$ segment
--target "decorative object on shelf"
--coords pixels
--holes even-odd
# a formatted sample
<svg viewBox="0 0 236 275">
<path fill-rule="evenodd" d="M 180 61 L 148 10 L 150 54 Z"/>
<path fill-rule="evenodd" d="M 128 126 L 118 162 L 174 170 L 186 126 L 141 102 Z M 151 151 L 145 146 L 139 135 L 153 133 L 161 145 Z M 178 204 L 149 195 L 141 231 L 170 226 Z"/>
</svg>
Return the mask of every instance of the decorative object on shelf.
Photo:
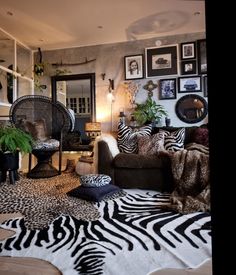
<svg viewBox="0 0 236 275">
<path fill-rule="evenodd" d="M 120 122 L 123 122 L 121 123 L 125 124 L 125 120 L 126 116 L 124 112 L 124 110 L 122 107 L 120 110 L 119 116 L 120 120 L 119 118 Z"/>
<path fill-rule="evenodd" d="M 171 123 L 171 119 L 170 118 L 166 116 L 165 119 L 165 121 L 166 127 L 170 127 Z"/>
<path fill-rule="evenodd" d="M 91 138 L 91 139 L 93 143 L 96 137 L 101 135 L 101 123 L 99 122 L 89 122 L 85 123 L 85 132 L 88 137 Z"/>
<path fill-rule="evenodd" d="M 129 125 L 132 127 L 137 127 L 137 125 L 138 127 L 137 122 L 133 114 L 131 114 L 131 117 Z"/>
<path fill-rule="evenodd" d="M 151 123 L 155 124 L 159 122 L 161 120 L 162 116 L 167 116 L 168 114 L 164 107 L 162 105 L 158 104 L 150 97 L 148 97 L 145 103 L 139 104 L 138 103 L 133 113 L 134 117 L 140 125 Z"/>
<path fill-rule="evenodd" d="M 144 85 L 143 88 L 148 91 L 148 97 L 152 97 L 153 95 L 153 90 L 157 88 L 158 86 L 156 83 L 155 85 L 151 79 L 150 81 L 146 82 L 148 83 Z"/>
<path fill-rule="evenodd" d="M 165 75 L 176 75 L 178 74 L 177 49 L 178 45 L 168 45 L 170 46 L 160 47 L 145 48 L 146 70 L 146 77 L 160 76 Z"/>
<path fill-rule="evenodd" d="M 124 59 L 125 77 L 126 80 L 135 79 L 139 79 L 144 78 L 143 67 L 143 55 L 141 54 L 139 55 L 125 56 Z"/>
</svg>

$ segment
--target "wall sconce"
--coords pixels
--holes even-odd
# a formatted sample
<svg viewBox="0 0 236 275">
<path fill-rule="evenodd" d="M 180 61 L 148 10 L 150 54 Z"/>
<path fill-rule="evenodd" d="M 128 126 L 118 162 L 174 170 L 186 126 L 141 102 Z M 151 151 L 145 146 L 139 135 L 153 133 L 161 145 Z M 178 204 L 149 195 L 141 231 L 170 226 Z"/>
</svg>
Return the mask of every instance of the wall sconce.
<svg viewBox="0 0 236 275">
<path fill-rule="evenodd" d="M 102 80 L 105 80 L 105 76 L 106 74 L 105 73 L 101 73 L 101 76 Z"/>
<path fill-rule="evenodd" d="M 109 80 L 109 91 L 112 90 L 114 90 L 114 80 L 110 79 Z"/>
</svg>

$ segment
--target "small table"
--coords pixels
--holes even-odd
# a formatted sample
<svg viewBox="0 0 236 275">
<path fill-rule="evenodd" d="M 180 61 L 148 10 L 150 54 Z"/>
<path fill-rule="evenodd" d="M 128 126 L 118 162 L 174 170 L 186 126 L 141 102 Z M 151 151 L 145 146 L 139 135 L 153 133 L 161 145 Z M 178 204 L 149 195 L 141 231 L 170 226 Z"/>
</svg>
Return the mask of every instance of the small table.
<svg viewBox="0 0 236 275">
<path fill-rule="evenodd" d="M 76 169 L 75 169 L 77 174 L 81 175 L 92 174 L 94 170 L 93 167 L 93 157 L 81 156 L 78 161 L 76 165 Z"/>
</svg>

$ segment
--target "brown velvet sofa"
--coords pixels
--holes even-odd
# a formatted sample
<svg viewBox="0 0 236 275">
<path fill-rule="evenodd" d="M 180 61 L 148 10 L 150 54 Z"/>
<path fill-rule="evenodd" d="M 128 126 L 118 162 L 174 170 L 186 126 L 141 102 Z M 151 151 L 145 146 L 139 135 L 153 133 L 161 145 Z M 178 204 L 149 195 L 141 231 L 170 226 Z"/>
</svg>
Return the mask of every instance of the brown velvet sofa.
<svg viewBox="0 0 236 275">
<path fill-rule="evenodd" d="M 110 175 L 113 181 L 113 184 L 117 185 L 122 188 L 138 188 L 152 190 L 171 192 L 173 189 L 173 179 L 171 169 L 171 161 L 168 154 L 148 155 L 130 154 L 118 152 L 114 157 L 107 142 L 103 140 L 98 140 L 97 145 L 97 171 L 98 173 Z M 195 126 L 191 127 L 185 127 L 185 136 L 184 145 L 193 142 L 197 142 L 194 138 L 194 133 L 197 128 L 207 128 L 206 124 L 199 127 Z M 152 134 L 157 133 L 160 129 L 164 129 L 173 132 L 181 127 L 163 127 L 161 128 L 153 128 Z"/>
</svg>

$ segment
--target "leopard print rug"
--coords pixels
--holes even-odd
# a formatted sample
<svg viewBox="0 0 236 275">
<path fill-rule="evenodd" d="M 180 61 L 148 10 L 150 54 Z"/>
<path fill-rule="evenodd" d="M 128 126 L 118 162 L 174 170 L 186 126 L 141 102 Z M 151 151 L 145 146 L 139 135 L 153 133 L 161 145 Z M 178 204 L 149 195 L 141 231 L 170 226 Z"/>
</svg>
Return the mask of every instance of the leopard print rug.
<svg viewBox="0 0 236 275">
<path fill-rule="evenodd" d="M 63 214 L 74 216 L 75 218 L 87 221 L 91 221 L 99 219 L 100 215 L 94 203 L 73 197 L 67 196 L 66 193 L 80 184 L 78 175 L 73 173 L 71 174 L 64 174 L 55 177 L 44 179 L 31 179 L 27 178 L 23 175 L 20 175 L 20 180 L 15 182 L 15 184 L 10 184 L 8 180 L 4 183 L 0 183 L 0 214 L 20 212 L 24 217 L 25 225 L 28 229 L 41 229 L 47 227 L 54 219 Z"/>
</svg>

